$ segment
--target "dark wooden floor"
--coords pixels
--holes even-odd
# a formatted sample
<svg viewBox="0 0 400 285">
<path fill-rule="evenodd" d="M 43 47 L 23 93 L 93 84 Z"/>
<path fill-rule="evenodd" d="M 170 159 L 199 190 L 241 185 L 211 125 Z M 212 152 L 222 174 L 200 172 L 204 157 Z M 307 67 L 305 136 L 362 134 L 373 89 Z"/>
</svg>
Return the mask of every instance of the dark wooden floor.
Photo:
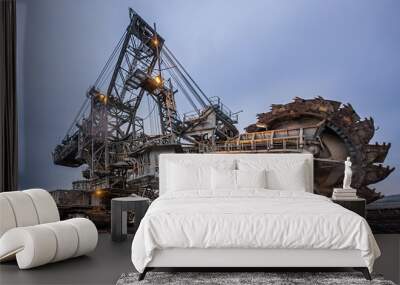
<svg viewBox="0 0 400 285">
<path fill-rule="evenodd" d="M 127 240 L 120 243 L 112 242 L 109 234 L 100 234 L 97 249 L 87 256 L 84 256 L 28 270 L 19 270 L 16 262 L 12 262 L 0 264 L 0 285 L 35 284 L 96 284 L 100 285 L 105 284 L 115 284 L 122 273 L 135 271 L 130 258 L 130 252 L 132 236 Z M 400 235 L 375 235 L 382 252 L 382 256 L 376 261 L 374 273 L 384 274 L 385 279 L 389 279 L 397 283 L 400 281 Z M 313 271 L 313 269 L 309 269 L 305 271 Z"/>
<path fill-rule="evenodd" d="M 19 270 L 16 262 L 0 263 L 0 285 L 33 284 L 81 284 L 115 284 L 122 273 L 135 271 L 130 258 L 132 237 L 125 241 L 120 243 L 112 242 L 109 234 L 100 234 L 98 245 L 95 251 L 91 253 L 87 256 L 83 256 L 68 260 L 46 265 L 32 269 L 26 270 Z"/>
</svg>

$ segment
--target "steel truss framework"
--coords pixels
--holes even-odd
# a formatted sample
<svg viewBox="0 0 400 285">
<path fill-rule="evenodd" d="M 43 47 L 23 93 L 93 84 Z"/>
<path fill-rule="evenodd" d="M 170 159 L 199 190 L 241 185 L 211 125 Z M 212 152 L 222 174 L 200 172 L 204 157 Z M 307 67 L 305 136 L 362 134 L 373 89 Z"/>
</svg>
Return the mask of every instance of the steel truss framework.
<svg viewBox="0 0 400 285">
<path fill-rule="evenodd" d="M 187 145 L 191 151 L 198 151 L 203 145 L 212 145 L 219 141 L 228 139 L 239 134 L 234 124 L 237 124 L 237 113 L 233 113 L 217 98 L 208 98 L 171 51 L 165 45 L 164 40 L 156 31 L 156 26 L 152 27 L 141 18 L 137 13 L 129 9 L 130 22 L 128 26 L 95 83 L 89 90 L 83 105 L 61 144 L 56 147 L 53 156 L 55 164 L 71 167 L 88 165 L 83 174 L 89 184 L 85 189 L 95 190 L 100 187 L 110 190 L 124 190 L 127 185 L 127 180 L 134 169 L 149 163 L 149 159 L 143 156 L 143 149 L 148 146 Z M 157 114 L 155 125 L 157 130 L 150 134 L 145 128 L 146 121 L 151 114 L 145 117 L 140 117 L 138 112 L 146 94 L 154 103 L 153 113 Z M 175 98 L 177 91 L 186 98 L 193 110 L 192 116 L 178 114 Z M 107 88 L 101 88 L 108 82 Z M 163 77 L 168 72 L 169 78 Z"/>
</svg>

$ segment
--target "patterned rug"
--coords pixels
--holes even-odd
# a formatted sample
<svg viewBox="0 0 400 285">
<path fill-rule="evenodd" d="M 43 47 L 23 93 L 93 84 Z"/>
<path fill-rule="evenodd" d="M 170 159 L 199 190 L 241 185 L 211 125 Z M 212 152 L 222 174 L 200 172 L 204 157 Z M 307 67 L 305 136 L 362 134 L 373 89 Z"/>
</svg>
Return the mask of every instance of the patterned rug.
<svg viewBox="0 0 400 285">
<path fill-rule="evenodd" d="M 384 280 L 381 276 L 372 275 L 373 281 L 366 280 L 361 273 L 357 272 L 148 272 L 144 280 L 138 282 L 138 273 L 132 273 L 122 274 L 115 285 L 134 285 L 138 284 L 142 285 L 151 284 L 163 285 L 164 284 L 181 285 L 192 284 L 235 285 L 251 284 L 284 285 L 311 284 L 322 285 L 356 285 L 360 284 L 377 285 L 396 285 L 392 281 Z"/>
</svg>

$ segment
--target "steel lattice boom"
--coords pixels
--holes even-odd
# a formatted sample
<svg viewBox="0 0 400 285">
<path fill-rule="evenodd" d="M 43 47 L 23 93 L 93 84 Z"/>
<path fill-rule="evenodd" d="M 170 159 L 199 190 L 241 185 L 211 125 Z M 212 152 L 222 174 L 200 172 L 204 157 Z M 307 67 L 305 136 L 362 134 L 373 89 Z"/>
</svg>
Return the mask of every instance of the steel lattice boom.
<svg viewBox="0 0 400 285">
<path fill-rule="evenodd" d="M 157 185 L 158 167 L 158 154 L 163 152 L 206 151 L 217 143 L 232 138 L 238 134 L 235 124 L 237 123 L 237 113 L 232 113 L 221 101 L 218 97 L 208 98 L 171 51 L 166 46 L 163 38 L 156 32 L 156 28 L 149 25 L 135 11 L 129 9 L 130 23 L 95 83 L 89 90 L 84 103 L 62 142 L 56 146 L 53 156 L 54 164 L 70 167 L 88 166 L 82 172 L 85 180 L 74 182 L 74 188 L 92 191 L 99 189 L 106 190 L 113 195 L 153 188 Z M 191 112 L 179 115 L 175 98 L 181 94 L 192 108 Z"/>
</svg>

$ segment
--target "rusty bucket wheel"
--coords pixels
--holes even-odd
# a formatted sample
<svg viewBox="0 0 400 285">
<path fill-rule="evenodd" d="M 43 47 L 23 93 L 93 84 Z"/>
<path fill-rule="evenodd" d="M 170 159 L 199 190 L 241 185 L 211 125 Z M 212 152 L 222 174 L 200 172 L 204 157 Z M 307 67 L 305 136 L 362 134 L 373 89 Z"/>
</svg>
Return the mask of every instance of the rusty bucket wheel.
<svg viewBox="0 0 400 285">
<path fill-rule="evenodd" d="M 372 118 L 361 119 L 351 105 L 319 97 L 312 99 L 304 99 L 297 97 L 292 102 L 285 104 L 273 104 L 269 112 L 258 114 L 256 123 L 248 126 L 245 131 L 249 133 L 268 130 L 278 130 L 294 128 L 301 128 L 312 125 L 319 126 L 319 130 L 314 137 L 305 138 L 303 149 L 312 152 L 315 158 L 315 192 L 323 195 L 331 196 L 333 187 L 340 187 L 343 179 L 343 166 L 341 162 L 348 156 L 352 158 L 354 173 L 352 187 L 358 189 L 358 195 L 370 202 L 381 198 L 382 194 L 369 187 L 370 184 L 376 183 L 386 178 L 394 169 L 388 166 L 384 168 L 382 165 L 390 148 L 390 144 L 369 144 L 375 132 L 374 122 Z"/>
</svg>

